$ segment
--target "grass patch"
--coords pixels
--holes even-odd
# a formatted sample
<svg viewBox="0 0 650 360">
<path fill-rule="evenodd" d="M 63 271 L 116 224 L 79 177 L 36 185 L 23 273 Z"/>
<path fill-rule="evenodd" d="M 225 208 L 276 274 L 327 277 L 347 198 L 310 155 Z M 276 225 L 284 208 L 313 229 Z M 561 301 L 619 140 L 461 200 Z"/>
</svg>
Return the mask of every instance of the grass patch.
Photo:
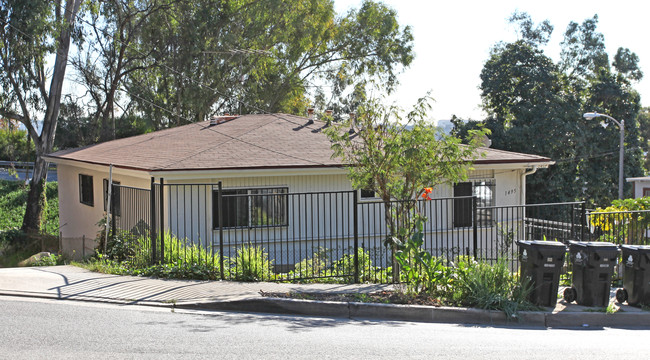
<svg viewBox="0 0 650 360">
<path fill-rule="evenodd" d="M 31 235 L 26 235 L 19 230 L 22 225 L 29 187 L 20 181 L 14 181 L 0 180 L 0 267 L 15 267 L 22 261 L 41 251 L 58 252 L 59 211 L 58 192 L 58 182 L 47 182 L 45 193 L 47 200 L 43 210 L 41 230 L 39 234 Z M 55 262 L 60 264 L 63 260 L 57 258 Z"/>
<path fill-rule="evenodd" d="M 0 180 L 0 231 L 5 231 L 14 229 L 19 229 L 22 225 L 29 187 L 20 181 L 16 181 Z M 41 233 L 58 236 L 59 228 L 59 220 L 58 182 L 47 182 L 45 191 L 46 197 L 46 205 L 43 212 Z"/>
</svg>

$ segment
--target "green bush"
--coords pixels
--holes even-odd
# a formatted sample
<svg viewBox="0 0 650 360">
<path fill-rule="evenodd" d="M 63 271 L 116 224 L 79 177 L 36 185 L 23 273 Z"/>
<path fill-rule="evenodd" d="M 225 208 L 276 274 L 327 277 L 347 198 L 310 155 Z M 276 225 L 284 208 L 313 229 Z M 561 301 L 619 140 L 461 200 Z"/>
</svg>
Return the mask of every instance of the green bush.
<svg viewBox="0 0 650 360">
<path fill-rule="evenodd" d="M 267 252 L 261 247 L 248 245 L 238 249 L 235 258 L 230 260 L 232 264 L 231 271 L 231 277 L 239 281 L 263 281 L 270 280 L 274 277 L 271 269 L 272 265 L 272 261 L 269 261 Z"/>
<path fill-rule="evenodd" d="M 453 300 L 465 306 L 476 307 L 483 309 L 502 310 L 509 316 L 516 316 L 517 311 L 537 309 L 527 300 L 531 290 L 530 286 L 522 286 L 517 275 L 511 273 L 505 260 L 493 264 L 478 262 L 465 257 L 459 259 L 456 269 L 457 282 L 454 286 Z"/>
<path fill-rule="evenodd" d="M 386 271 L 380 271 L 383 269 L 374 267 L 369 253 L 365 251 L 360 246 L 357 250 L 357 254 L 359 266 L 359 282 L 388 282 Z M 338 276 L 344 274 L 354 274 L 354 254 L 346 254 L 332 265 L 331 275 Z M 353 282 L 354 278 L 353 276 L 349 276 L 342 279 L 342 282 L 351 283 Z"/>
<path fill-rule="evenodd" d="M 34 234 L 28 235 L 19 230 L 13 229 L 4 231 L 0 231 L 0 267 L 15 267 L 22 261 L 39 252 L 43 251 L 58 252 L 58 238 L 54 236 L 45 234 Z"/>
<path fill-rule="evenodd" d="M 422 248 L 424 236 L 423 235 L 423 221 L 420 219 L 416 221 L 416 230 L 404 244 L 400 244 L 395 254 L 395 257 L 400 266 L 401 282 L 405 285 L 407 294 L 412 295 L 426 294 L 436 296 L 447 296 L 452 287 L 453 269 L 444 265 L 444 260 L 432 256 L 429 252 Z"/>
<path fill-rule="evenodd" d="M 51 266 L 62 265 L 65 263 L 64 259 L 62 255 L 55 254 L 51 254 L 48 256 L 42 257 L 42 258 L 35 262 L 32 266 Z"/>
<path fill-rule="evenodd" d="M 289 272 L 286 277 L 288 280 L 293 279 L 303 279 L 302 282 L 313 282 L 313 278 L 323 277 L 331 266 L 331 262 L 327 253 L 327 249 L 323 248 L 319 248 L 319 250 L 310 258 L 305 259 L 295 264 L 293 271 Z"/>
<path fill-rule="evenodd" d="M 219 252 L 215 250 L 214 251 L 201 245 L 200 246 L 201 241 L 200 238 L 196 244 L 187 239 L 180 239 L 166 234 L 164 242 L 164 256 L 163 263 L 172 263 L 176 262 L 211 266 L 219 268 L 220 259 Z M 224 268 L 227 268 L 229 263 L 228 259 L 224 259 Z"/>
<path fill-rule="evenodd" d="M 220 273 L 217 267 L 207 264 L 201 264 L 185 262 L 173 262 L 171 263 L 159 264 L 145 267 L 143 268 L 137 268 L 128 270 L 128 275 L 141 276 L 145 276 L 161 278 L 180 279 L 209 280 L 216 280 L 220 279 Z"/>
</svg>

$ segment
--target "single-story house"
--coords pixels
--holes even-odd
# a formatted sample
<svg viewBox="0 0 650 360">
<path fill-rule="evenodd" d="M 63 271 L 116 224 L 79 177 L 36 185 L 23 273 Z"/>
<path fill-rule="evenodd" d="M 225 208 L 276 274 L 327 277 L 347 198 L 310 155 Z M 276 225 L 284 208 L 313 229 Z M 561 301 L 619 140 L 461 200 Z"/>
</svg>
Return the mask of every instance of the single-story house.
<svg viewBox="0 0 650 360">
<path fill-rule="evenodd" d="M 325 123 L 314 119 L 284 114 L 253 114 L 238 116 L 225 116 L 206 121 L 75 149 L 62 150 L 48 155 L 46 160 L 57 164 L 59 185 L 60 227 L 64 252 L 88 255 L 95 244 L 87 239 L 94 239 L 98 231 L 98 222 L 105 216 L 109 170 L 112 164 L 112 182 L 131 188 L 152 189 L 152 177 L 159 183 L 164 178 L 163 222 L 167 233 L 198 243 L 214 244 L 218 235 L 217 182 L 222 184 L 222 196 L 232 196 L 223 200 L 222 226 L 231 243 L 247 241 L 282 247 L 277 253 L 307 253 L 317 250 L 304 244 L 317 238 L 336 242 L 349 237 L 350 230 L 349 217 L 352 211 L 331 209 L 344 203 L 347 208 L 352 205 L 346 194 L 353 193 L 346 169 L 338 159 L 333 158 L 329 140 L 322 132 Z M 488 148 L 480 148 L 486 154 L 475 161 L 469 180 L 465 183 L 439 186 L 431 197 L 439 198 L 470 195 L 479 196 L 481 206 L 524 205 L 526 176 L 553 163 L 549 158 Z M 372 191 L 356 192 L 360 214 L 366 217 L 359 225 L 365 232 L 382 233 L 383 216 L 363 207 L 364 202 L 376 200 Z M 450 230 L 468 225 L 449 212 L 442 220 Z M 286 255 L 275 255 L 276 264 L 292 263 L 298 257 Z M 125 207 L 133 200 L 121 199 L 116 216 L 127 217 Z M 293 245 L 278 245 L 279 238 L 292 240 Z M 131 226 L 149 220 L 133 219 Z M 362 240 L 366 246 L 371 237 Z M 82 248 L 84 238 L 88 249 Z"/>
<path fill-rule="evenodd" d="M 631 178 L 626 178 L 627 182 L 631 182 L 633 185 L 633 190 L 634 198 L 646 197 L 650 196 L 650 177 L 635 177 Z"/>
</svg>

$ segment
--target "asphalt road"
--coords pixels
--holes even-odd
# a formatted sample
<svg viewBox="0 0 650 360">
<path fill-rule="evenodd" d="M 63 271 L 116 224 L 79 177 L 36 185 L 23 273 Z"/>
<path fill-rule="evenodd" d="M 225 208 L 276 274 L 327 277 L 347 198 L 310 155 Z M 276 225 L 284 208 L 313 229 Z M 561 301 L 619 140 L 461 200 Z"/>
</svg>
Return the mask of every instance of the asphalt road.
<svg viewBox="0 0 650 360">
<path fill-rule="evenodd" d="M 377 358 L 493 359 L 647 359 L 646 341 L 650 333 L 650 323 L 648 329 L 620 329 L 598 328 L 564 329 L 489 327 L 438 324 L 315 318 L 308 317 L 179 310 L 173 312 L 169 309 L 53 300 L 0 297 L 0 359 L 91 359 L 95 358 L 126 359 L 185 359 L 234 358 L 238 359 L 337 358 L 372 359 Z"/>
</svg>

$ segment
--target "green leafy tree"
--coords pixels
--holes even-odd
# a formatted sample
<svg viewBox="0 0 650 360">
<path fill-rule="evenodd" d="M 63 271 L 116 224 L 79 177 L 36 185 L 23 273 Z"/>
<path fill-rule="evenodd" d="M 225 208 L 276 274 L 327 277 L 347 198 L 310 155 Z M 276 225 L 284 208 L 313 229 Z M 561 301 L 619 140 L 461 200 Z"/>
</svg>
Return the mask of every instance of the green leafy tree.
<svg viewBox="0 0 650 360">
<path fill-rule="evenodd" d="M 30 186 L 22 229 L 29 232 L 40 230 L 41 219 L 47 170 L 47 164 L 42 156 L 52 151 L 54 141 L 71 38 L 81 0 L 66 0 L 64 7 L 62 1 L 26 0 L 0 0 L 0 115 L 21 122 L 26 128 L 35 146 L 36 154 L 34 173 Z M 46 70 L 48 56 L 54 56 L 53 69 Z M 41 126 L 36 127 L 37 117 L 42 117 Z"/>
<path fill-rule="evenodd" d="M 642 155 L 637 114 L 640 108 L 640 98 L 632 85 L 642 77 L 638 64 L 638 57 L 628 49 L 619 49 L 611 65 L 604 46 L 604 36 L 596 31 L 598 16 L 585 20 L 582 24 L 570 23 L 564 35 L 560 62 L 556 63 L 543 53 L 542 45 L 547 44 L 553 27 L 547 22 L 535 25 L 526 13 L 515 13 L 509 20 L 519 27 L 519 41 L 495 45 L 481 73 L 481 95 L 488 118 L 482 121 L 466 122 L 455 119 L 455 134 L 462 134 L 480 124 L 492 131 L 492 146 L 499 149 L 548 156 L 557 163 L 548 169 L 542 169 L 533 177 L 527 179 L 527 203 L 572 201 L 586 199 L 596 204 L 606 203 L 616 197 L 618 140 L 618 128 L 613 124 L 604 128 L 605 122 L 588 121 L 581 117 L 584 112 L 598 111 L 626 121 L 625 176 L 637 176 L 642 174 Z"/>
<path fill-rule="evenodd" d="M 638 116 L 638 125 L 640 133 L 640 137 L 641 145 L 642 150 L 645 155 L 644 159 L 644 167 L 646 174 L 650 172 L 650 158 L 648 155 L 650 152 L 650 108 L 644 107 L 640 112 Z"/>
<path fill-rule="evenodd" d="M 168 1 L 163 0 L 129 1 L 108 0 L 89 4 L 84 24 L 79 46 L 80 50 L 71 58 L 71 63 L 76 71 L 77 80 L 86 90 L 90 101 L 82 107 L 89 109 L 89 118 L 95 138 L 93 142 L 101 142 L 117 138 L 118 127 L 116 121 L 115 108 L 119 109 L 122 116 L 130 115 L 120 104 L 122 98 L 128 103 L 128 96 L 125 99 L 123 81 L 132 72 L 146 70 L 149 52 L 137 50 L 136 45 L 147 18 L 159 12 L 169 9 Z"/>
<path fill-rule="evenodd" d="M 510 151 L 530 153 L 549 157 L 553 159 L 569 159 L 575 157 L 577 136 L 580 132 L 580 104 L 576 94 L 570 91 L 565 77 L 560 73 L 558 67 L 533 43 L 522 40 L 513 43 L 497 45 L 493 50 L 481 73 L 481 88 L 484 108 L 490 116 L 484 123 L 492 132 L 492 147 Z M 527 203 L 536 203 L 562 201 L 568 198 L 573 198 L 580 190 L 574 180 L 576 176 L 576 165 L 570 162 L 558 162 L 554 167 L 540 170 L 538 174 L 527 179 Z"/>
<path fill-rule="evenodd" d="M 0 129 L 0 160 L 17 161 L 33 161 L 34 153 L 34 147 L 29 138 L 29 136 L 25 130 L 18 130 Z"/>
<path fill-rule="evenodd" d="M 138 43 L 141 51 L 151 53 L 149 65 L 145 71 L 133 72 L 127 82 L 128 90 L 142 112 L 153 115 L 160 127 L 201 120 L 215 113 L 248 113 L 261 111 L 303 113 L 309 104 L 320 99 L 319 106 L 351 111 L 365 95 L 366 84 L 373 82 L 384 84 L 386 91 L 392 90 L 397 82 L 397 74 L 413 60 L 411 28 L 398 26 L 395 11 L 378 2 L 364 1 L 360 8 L 343 15 L 336 15 L 331 0 L 303 0 L 281 1 L 266 0 L 224 1 L 176 1 L 168 11 L 159 12 L 145 21 Z M 327 92 L 313 91 L 325 87 Z"/>
<path fill-rule="evenodd" d="M 640 96 L 633 86 L 643 75 L 638 66 L 638 57 L 628 49 L 622 48 L 618 49 L 611 64 L 604 45 L 604 36 L 596 31 L 598 18 L 596 14 L 593 18 L 585 20 L 581 25 L 570 23 L 565 34 L 563 57 L 561 62 L 574 92 L 581 95 L 582 112 L 595 111 L 609 115 L 619 120 L 625 120 L 625 140 L 624 173 L 626 177 L 643 176 L 643 156 L 640 139 L 638 116 L 640 109 Z M 595 204 L 607 204 L 617 197 L 618 172 L 619 128 L 612 122 L 603 118 L 591 121 L 581 120 L 582 138 L 579 154 L 577 183 L 586 189 L 583 196 Z M 625 189 L 628 194 L 631 188 L 628 184 Z"/>
<path fill-rule="evenodd" d="M 418 197 L 423 193 L 423 189 L 446 183 L 460 182 L 466 179 L 473 160 L 480 155 L 477 151 L 483 132 L 479 130 L 471 130 L 469 145 L 463 145 L 460 139 L 444 135 L 434 126 L 424 120 L 429 107 L 428 98 L 422 98 L 416 107 L 403 118 L 398 108 L 382 106 L 378 100 L 372 100 L 359 107 L 357 114 L 352 121 L 336 123 L 326 129 L 326 133 L 332 142 L 333 156 L 340 158 L 347 166 L 349 178 L 354 189 L 373 189 L 383 203 L 388 236 L 385 243 L 395 252 L 397 248 L 406 242 L 413 232 L 416 219 L 415 212 Z M 398 279 L 398 266 L 393 259 L 394 279 Z M 353 132 L 349 131 L 352 126 Z"/>
</svg>

